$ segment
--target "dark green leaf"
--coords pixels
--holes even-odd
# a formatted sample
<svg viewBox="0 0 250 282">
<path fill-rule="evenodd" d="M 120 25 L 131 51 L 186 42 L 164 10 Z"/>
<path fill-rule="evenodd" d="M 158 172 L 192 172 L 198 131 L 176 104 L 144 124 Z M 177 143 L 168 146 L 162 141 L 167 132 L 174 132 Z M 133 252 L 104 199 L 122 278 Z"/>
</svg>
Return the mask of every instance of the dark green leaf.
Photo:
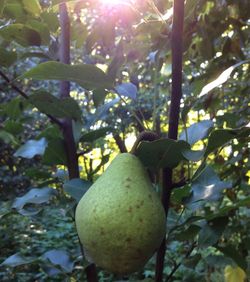
<svg viewBox="0 0 250 282">
<path fill-rule="evenodd" d="M 208 142 L 205 154 L 205 156 L 208 156 L 210 153 L 226 144 L 228 142 L 236 138 L 236 139 L 246 137 L 248 137 L 250 133 L 250 128 L 246 127 L 242 127 L 244 128 L 236 129 L 221 129 L 213 131 L 210 135 L 208 139 Z"/>
<path fill-rule="evenodd" d="M 210 221 L 205 225 L 202 228 L 199 234 L 198 245 L 201 247 L 208 247 L 216 244 L 220 238 L 224 231 L 228 223 L 228 217 L 219 217 Z"/>
<path fill-rule="evenodd" d="M 195 254 L 195 255 L 188 257 L 190 258 L 185 258 L 183 262 L 183 265 L 189 268 L 190 268 L 194 269 L 198 263 L 199 263 L 202 258 L 203 257 L 199 254 Z"/>
<path fill-rule="evenodd" d="M 59 99 L 49 93 L 45 92 L 38 91 L 38 92 L 30 96 L 29 95 L 29 100 L 37 109 L 43 113 L 51 115 L 55 117 L 62 118 L 69 117 L 67 118 L 72 118 L 76 120 L 81 120 L 81 115 L 82 113 L 80 108 L 78 104 L 73 98 L 69 97 L 63 99 Z"/>
<path fill-rule="evenodd" d="M 94 105 L 96 108 L 101 105 L 104 101 L 106 96 L 108 93 L 104 88 L 98 88 L 94 90 L 93 93 L 93 99 Z"/>
<path fill-rule="evenodd" d="M 21 79 L 26 78 L 31 78 L 39 80 L 60 80 L 76 82 L 77 83 L 84 88 L 89 89 L 95 89 L 101 87 L 107 88 L 111 88 L 112 86 L 106 74 L 100 69 L 93 65 L 84 64 L 78 65 L 70 65 L 64 64 L 57 62 L 52 61 L 48 62 L 42 63 L 30 70 L 20 77 Z"/>
<path fill-rule="evenodd" d="M 24 9 L 29 13 L 35 16 L 39 16 L 41 12 L 41 8 L 40 4 L 38 0 L 22 0 Z"/>
<path fill-rule="evenodd" d="M 230 258 L 233 259 L 236 264 L 244 270 L 248 269 L 247 268 L 247 264 L 246 260 L 242 255 L 235 247 L 231 245 L 228 245 L 224 247 L 217 246 L 216 248 L 220 251 L 225 255 Z"/>
<path fill-rule="evenodd" d="M 6 120 L 4 123 L 4 129 L 8 132 L 14 135 L 20 134 L 23 130 L 23 127 L 21 123 L 16 121 L 10 120 Z"/>
<path fill-rule="evenodd" d="M 47 164 L 48 165 L 66 165 L 67 163 L 67 159 L 65 151 L 64 143 L 62 139 L 58 138 L 59 139 L 54 139 L 50 140 L 44 154 L 43 159 L 43 163 Z"/>
<path fill-rule="evenodd" d="M 0 140 L 1 140 L 5 141 L 3 142 L 7 144 L 10 143 L 16 143 L 15 138 L 12 134 L 6 131 L 2 130 L 0 130 Z"/>
<path fill-rule="evenodd" d="M 103 128 L 102 128 L 88 132 L 89 133 L 85 133 L 81 136 L 80 141 L 83 142 L 91 142 L 89 143 L 93 142 L 102 137 L 104 137 L 108 134 L 107 133 L 111 131 L 111 127 L 105 127 Z"/>
<path fill-rule="evenodd" d="M 0 47 L 0 66 L 6 67 L 10 67 L 17 59 L 17 55 L 16 52 L 12 51 L 9 51 L 4 48 Z"/>
<path fill-rule="evenodd" d="M 7 41 L 15 41 L 21 45 L 25 47 L 32 45 L 39 46 L 41 45 L 41 38 L 39 34 L 36 30 L 29 28 L 29 27 L 19 23 L 15 24 L 11 24 L 5 26 L 0 29 L 0 36 L 1 36 Z"/>
<path fill-rule="evenodd" d="M 201 227 L 196 225 L 191 225 L 185 230 L 181 230 L 183 231 L 174 234 L 175 239 L 180 241 L 193 240 L 197 235 L 201 229 Z"/>
<path fill-rule="evenodd" d="M 78 202 L 79 202 L 82 197 L 86 192 L 92 184 L 91 182 L 83 180 L 79 178 L 74 178 L 76 179 L 72 179 L 64 183 L 63 188 L 66 193 L 67 193 Z"/>
<path fill-rule="evenodd" d="M 190 145 L 184 141 L 177 141 L 170 139 L 162 139 L 151 142 L 145 141 L 141 142 L 136 151 L 136 154 L 140 159 L 144 165 L 146 167 L 150 168 L 154 170 L 167 167 L 172 168 L 176 167 L 184 158 L 182 154 L 182 151 L 190 148 Z"/>
</svg>

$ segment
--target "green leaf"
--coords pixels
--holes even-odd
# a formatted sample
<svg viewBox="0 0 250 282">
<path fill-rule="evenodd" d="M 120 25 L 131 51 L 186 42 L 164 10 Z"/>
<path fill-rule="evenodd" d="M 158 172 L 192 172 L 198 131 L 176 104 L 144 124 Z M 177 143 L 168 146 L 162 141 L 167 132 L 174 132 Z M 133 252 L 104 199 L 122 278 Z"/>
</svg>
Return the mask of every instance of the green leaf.
<svg viewBox="0 0 250 282">
<path fill-rule="evenodd" d="M 16 52 L 6 50 L 5 48 L 0 47 L 0 66 L 6 67 L 10 67 L 17 59 L 17 55 Z"/>
<path fill-rule="evenodd" d="M 222 196 L 221 193 L 224 189 L 227 189 L 232 187 L 232 183 L 231 182 L 221 181 L 214 171 L 210 166 L 207 166 L 200 175 L 196 178 L 191 187 L 192 195 L 187 202 L 188 206 L 194 210 L 198 208 L 202 205 L 209 201 L 216 201 Z"/>
<path fill-rule="evenodd" d="M 50 41 L 50 35 L 49 30 L 47 25 L 37 20 L 30 20 L 26 22 L 26 26 L 38 32 L 41 38 L 41 44 L 45 45 L 49 45 Z"/>
<path fill-rule="evenodd" d="M 4 123 L 4 129 L 8 132 L 14 135 L 18 135 L 18 134 L 22 133 L 23 129 L 23 127 L 22 123 L 16 121 L 10 120 L 6 120 Z"/>
<path fill-rule="evenodd" d="M 23 6 L 26 11 L 31 14 L 37 17 L 38 16 L 39 16 L 41 12 L 41 8 L 40 4 L 38 0 L 22 0 Z"/>
<path fill-rule="evenodd" d="M 200 262 L 202 258 L 201 254 L 195 254 L 195 255 L 188 257 L 190 258 L 185 258 L 183 261 L 183 265 L 186 267 L 194 269 L 199 262 Z"/>
<path fill-rule="evenodd" d="M 82 113 L 80 108 L 78 104 L 73 98 L 69 97 L 63 99 L 59 99 L 51 94 L 44 91 L 38 91 L 38 92 L 29 96 L 29 100 L 37 109 L 43 113 L 51 115 L 55 117 L 62 118 L 69 117 L 67 118 L 72 118 L 76 120 L 81 120 L 81 117 Z"/>
<path fill-rule="evenodd" d="M 234 65 L 233 65 L 222 72 L 216 79 L 204 86 L 200 94 L 199 93 L 199 97 L 201 97 L 205 95 L 211 91 L 215 88 L 225 83 L 230 77 L 233 71 L 238 67 L 244 64 L 249 64 L 250 60 L 244 60 L 246 61 L 242 61 Z"/>
<path fill-rule="evenodd" d="M 198 245 L 201 247 L 208 247 L 216 244 L 220 238 L 224 231 L 228 223 L 228 217 L 218 217 L 206 223 L 207 224 L 203 226 L 199 233 Z"/>
<path fill-rule="evenodd" d="M 189 149 L 187 149 L 182 151 L 182 154 L 184 158 L 190 161 L 196 162 L 201 160 L 204 156 L 205 152 L 205 150 L 197 150 L 197 151 Z"/>
<path fill-rule="evenodd" d="M 135 152 L 145 166 L 154 170 L 167 167 L 172 168 L 176 167 L 184 158 L 182 154 L 182 151 L 190 148 L 190 145 L 184 141 L 177 141 L 170 139 L 162 139 L 151 142 L 145 141 L 141 142 Z"/>
<path fill-rule="evenodd" d="M 210 153 L 226 144 L 228 142 L 236 138 L 236 139 L 241 138 L 248 137 L 250 133 L 250 128 L 248 127 L 242 127 L 244 128 L 234 129 L 221 129 L 213 131 L 210 135 L 208 139 L 208 142 L 207 147 L 205 152 L 205 156 L 208 156 Z"/>
<path fill-rule="evenodd" d="M 186 230 L 182 230 L 179 232 L 174 234 L 175 239 L 179 241 L 193 240 L 197 235 L 201 229 L 201 227 L 196 225 L 190 225 Z"/>
<path fill-rule="evenodd" d="M 101 105 L 104 101 L 106 96 L 108 93 L 104 88 L 98 88 L 94 90 L 93 93 L 93 99 L 94 105 L 96 108 Z"/>
<path fill-rule="evenodd" d="M 15 138 L 12 134 L 4 130 L 0 130 L 0 140 L 1 140 L 5 141 L 3 142 L 7 144 L 12 143 L 16 143 Z"/>
<path fill-rule="evenodd" d="M 6 2 L 6 0 L 0 0 L 0 16 L 1 18 Z"/>
<path fill-rule="evenodd" d="M 51 61 L 49 62 L 42 63 L 27 72 L 23 75 L 19 77 L 20 79 L 27 78 L 31 78 L 39 80 L 59 80 L 76 82 L 77 83 L 84 88 L 89 89 L 95 89 L 101 87 L 107 88 L 111 88 L 112 84 L 109 80 L 106 74 L 100 69 L 93 65 L 84 64 L 74 65 L 69 65 Z"/>
<path fill-rule="evenodd" d="M 0 264 L 3 266 L 12 267 L 16 267 L 18 266 L 32 263 L 35 260 L 31 258 L 26 258 L 19 254 L 20 253 L 15 253 L 17 254 L 12 255 L 5 260 Z"/>
<path fill-rule="evenodd" d="M 0 36 L 1 36 L 7 41 L 15 41 L 19 44 L 25 47 L 32 45 L 36 46 L 40 46 L 41 44 L 41 39 L 40 35 L 36 30 L 32 29 L 27 26 L 23 24 L 17 23 L 18 24 L 13 24 L 7 25 L 1 28 L 0 31 Z"/>
<path fill-rule="evenodd" d="M 83 180 L 79 178 L 74 178 L 76 179 L 71 179 L 71 180 L 64 183 L 63 186 L 64 191 L 67 193 L 78 202 L 79 202 L 82 197 L 86 192 L 92 184 L 91 182 Z"/>
<path fill-rule="evenodd" d="M 224 247 L 218 246 L 215 247 L 220 251 L 226 256 L 230 258 L 240 267 L 244 270 L 248 269 L 247 268 L 247 262 L 246 260 L 239 251 L 235 247 L 231 245 L 228 245 Z"/>
<path fill-rule="evenodd" d="M 44 154 L 43 159 L 43 163 L 49 165 L 66 165 L 67 163 L 67 159 L 65 151 L 64 143 L 62 139 L 58 138 L 59 139 L 54 139 L 50 140 Z"/>
<path fill-rule="evenodd" d="M 89 133 L 85 133 L 81 136 L 80 141 L 83 142 L 91 142 L 89 143 L 93 142 L 102 137 L 104 137 L 108 134 L 107 133 L 111 131 L 111 127 L 105 127 L 103 128 L 102 128 L 88 132 Z"/>
<path fill-rule="evenodd" d="M 187 142 L 191 145 L 195 144 L 197 141 L 202 140 L 208 136 L 209 132 L 213 126 L 214 125 L 212 121 L 210 120 L 206 120 L 193 124 L 188 128 L 187 127 L 187 131 L 188 132 L 183 131 L 180 135 L 180 140 L 183 140 Z M 186 137 L 186 132 L 187 134 L 187 136 Z"/>
<path fill-rule="evenodd" d="M 15 152 L 14 156 L 17 157 L 21 157 L 30 159 L 37 155 L 43 155 L 48 144 L 45 138 L 41 138 L 40 140 L 30 140 L 28 141 Z"/>
</svg>

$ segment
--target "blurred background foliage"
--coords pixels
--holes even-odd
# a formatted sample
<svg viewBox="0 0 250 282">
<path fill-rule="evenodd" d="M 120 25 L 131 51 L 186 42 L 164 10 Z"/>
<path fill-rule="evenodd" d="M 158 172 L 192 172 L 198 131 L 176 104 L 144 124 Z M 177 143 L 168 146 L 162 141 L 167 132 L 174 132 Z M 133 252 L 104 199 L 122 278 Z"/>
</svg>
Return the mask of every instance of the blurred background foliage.
<svg viewBox="0 0 250 282">
<path fill-rule="evenodd" d="M 249 179 L 250 175 L 249 145 L 250 33 L 250 2 L 246 0 L 233 1 L 229 0 L 186 0 L 185 7 L 183 82 L 183 94 L 178 142 L 172 142 L 166 138 L 171 85 L 171 39 L 172 1 L 154 0 L 109 1 L 15 0 L 0 0 L 0 95 L 1 99 L 0 116 L 0 281 L 85 281 L 84 268 L 89 264 L 81 255 L 74 223 L 74 209 L 77 202 L 91 184 L 103 171 L 118 152 L 131 149 L 138 134 L 146 130 L 155 131 L 162 139 L 151 143 L 141 142 L 136 153 L 148 169 L 174 167 L 174 179 L 181 186 L 173 190 L 167 225 L 167 247 L 164 273 L 166 281 L 236 281 L 243 282 L 250 273 L 249 241 L 250 213 Z M 49 65 L 36 71 L 44 80 L 36 80 L 34 73 L 27 75 L 27 71 L 42 63 L 59 60 L 60 32 L 58 14 L 59 2 L 67 2 L 71 23 L 71 59 L 73 65 L 82 64 L 97 66 L 102 71 L 98 84 L 97 69 L 74 72 L 80 77 L 89 76 L 96 77 L 89 88 L 73 80 L 71 86 L 71 100 L 59 102 L 58 82 L 49 77 Z M 59 118 L 73 117 L 74 138 L 78 145 L 81 179 L 68 180 L 62 134 L 58 126 L 50 122 L 45 114 L 52 114 Z M 138 280 L 153 281 L 155 262 L 152 258 L 143 270 L 128 277 L 115 277 L 103 271 L 99 272 L 100 281 Z M 59 68 L 62 78 L 66 79 L 70 73 Z M 29 95 L 28 101 L 19 95 L 20 90 Z M 160 184 L 156 175 L 155 186 L 160 191 Z M 8 79 L 18 87 L 19 92 L 8 83 Z M 107 87 L 107 81 L 111 81 L 113 86 Z"/>
</svg>

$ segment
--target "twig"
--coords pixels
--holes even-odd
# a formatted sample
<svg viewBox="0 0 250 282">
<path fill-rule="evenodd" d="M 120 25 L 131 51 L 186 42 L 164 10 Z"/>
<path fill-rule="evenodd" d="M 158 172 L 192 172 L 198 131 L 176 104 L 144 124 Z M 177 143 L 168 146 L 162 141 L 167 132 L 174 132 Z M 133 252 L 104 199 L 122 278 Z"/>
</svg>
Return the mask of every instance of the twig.
<svg viewBox="0 0 250 282">
<path fill-rule="evenodd" d="M 181 262 L 175 265 L 171 272 L 168 276 L 165 281 L 166 282 L 170 281 L 170 280 L 173 276 L 174 274 L 182 264 L 183 261 L 181 261 Z M 196 242 L 194 242 L 191 246 L 187 253 L 186 254 L 184 258 L 185 259 L 187 259 L 189 257 L 196 246 Z"/>
<path fill-rule="evenodd" d="M 22 96 L 24 99 L 29 100 L 29 96 L 17 86 L 11 81 L 7 75 L 5 75 L 0 69 L 0 76 L 7 82 L 9 86 Z M 54 123 L 60 126 L 61 128 L 62 124 L 57 118 L 56 118 L 49 114 L 46 114 L 47 117 Z"/>
<path fill-rule="evenodd" d="M 177 139 L 179 119 L 180 107 L 180 102 L 182 95 L 182 64 L 183 42 L 183 34 L 184 12 L 184 0 L 174 0 L 173 19 L 172 39 L 171 44 L 172 42 L 172 86 L 171 101 L 169 119 L 169 125 L 168 138 L 176 140 Z M 162 184 L 163 188 L 162 195 L 162 201 L 167 217 L 168 213 L 171 191 L 173 185 L 172 180 L 172 169 L 168 168 L 163 170 L 162 179 Z M 166 247 L 166 239 L 165 237 L 158 251 L 156 261 L 155 281 L 160 282 L 163 280 L 163 276 L 164 262 Z"/>
</svg>

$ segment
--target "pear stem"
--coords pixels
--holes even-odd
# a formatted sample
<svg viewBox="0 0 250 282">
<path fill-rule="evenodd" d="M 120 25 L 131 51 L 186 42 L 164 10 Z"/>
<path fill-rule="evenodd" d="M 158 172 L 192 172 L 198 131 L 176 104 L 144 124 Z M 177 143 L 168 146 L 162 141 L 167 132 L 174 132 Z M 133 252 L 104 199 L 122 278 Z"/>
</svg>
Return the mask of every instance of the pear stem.
<svg viewBox="0 0 250 282">
<path fill-rule="evenodd" d="M 169 123 L 168 138 L 177 140 L 180 109 L 180 105 L 182 94 L 182 64 L 183 42 L 184 9 L 184 0 L 174 0 L 173 14 L 172 37 L 171 45 L 172 49 L 172 86 L 171 99 L 169 119 Z M 164 168 L 162 176 L 162 184 L 163 188 L 162 193 L 162 201 L 167 217 L 168 213 L 171 191 L 173 186 L 172 177 L 172 169 L 168 168 Z M 155 281 L 159 282 L 163 281 L 163 277 L 164 261 L 166 249 L 166 239 L 164 239 L 158 251 L 156 260 Z"/>
</svg>

